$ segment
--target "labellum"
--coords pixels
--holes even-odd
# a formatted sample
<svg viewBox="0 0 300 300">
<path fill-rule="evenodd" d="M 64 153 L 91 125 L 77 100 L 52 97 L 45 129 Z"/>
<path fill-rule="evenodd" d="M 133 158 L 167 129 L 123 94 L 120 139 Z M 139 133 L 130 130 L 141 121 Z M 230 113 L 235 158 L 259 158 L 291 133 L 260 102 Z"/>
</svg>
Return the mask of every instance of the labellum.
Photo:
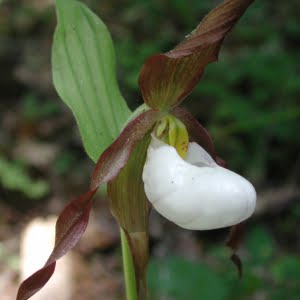
<svg viewBox="0 0 300 300">
<path fill-rule="evenodd" d="M 148 153 L 143 172 L 143 178 L 146 194 L 149 200 L 157 211 L 167 219 L 186 229 L 199 230 L 205 230 L 226 227 L 234 225 L 248 218 L 254 211 L 256 199 L 256 194 L 254 188 L 247 180 L 235 173 L 218 165 L 204 149 L 194 142 L 189 144 L 185 159 L 182 159 L 174 147 L 170 146 L 153 136 L 152 141 L 148 149 Z"/>
</svg>

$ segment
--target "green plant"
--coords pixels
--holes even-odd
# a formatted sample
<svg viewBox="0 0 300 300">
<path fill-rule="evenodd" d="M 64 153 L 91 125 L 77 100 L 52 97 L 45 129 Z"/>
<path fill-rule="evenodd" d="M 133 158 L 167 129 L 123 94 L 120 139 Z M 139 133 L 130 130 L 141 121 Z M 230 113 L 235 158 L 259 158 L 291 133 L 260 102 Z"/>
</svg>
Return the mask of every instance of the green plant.
<svg viewBox="0 0 300 300">
<path fill-rule="evenodd" d="M 92 198 L 100 186 L 106 184 L 111 210 L 121 229 L 128 300 L 147 299 L 146 272 L 148 257 L 148 222 L 150 206 L 148 200 L 159 213 L 183 228 L 200 230 L 220 228 L 235 225 L 249 217 L 254 211 L 256 196 L 253 186 L 242 177 L 224 168 L 225 162 L 216 155 L 212 140 L 204 127 L 188 112 L 178 106 L 196 85 L 202 76 L 206 65 L 217 60 L 224 39 L 252 1 L 229 0 L 225 1 L 207 15 L 196 29 L 171 51 L 150 56 L 143 65 L 139 77 L 139 84 L 145 104 L 132 115 L 119 91 L 115 76 L 115 61 L 113 45 L 109 33 L 101 20 L 82 4 L 76 1 L 56 0 L 58 23 L 54 38 L 52 60 L 54 84 L 59 94 L 75 115 L 87 153 L 96 164 L 92 177 L 90 190 L 70 203 L 59 216 L 56 226 L 56 239 L 54 248 L 44 267 L 23 282 L 19 289 L 17 300 L 28 299 L 42 287 L 53 274 L 57 260 L 76 244 L 86 228 L 92 203 Z M 162 177 L 158 172 L 162 163 L 164 173 Z M 228 242 L 229 246 L 236 250 L 235 242 Z M 182 204 L 181 198 L 185 198 L 185 205 Z M 238 260 L 236 253 L 233 257 Z"/>
</svg>

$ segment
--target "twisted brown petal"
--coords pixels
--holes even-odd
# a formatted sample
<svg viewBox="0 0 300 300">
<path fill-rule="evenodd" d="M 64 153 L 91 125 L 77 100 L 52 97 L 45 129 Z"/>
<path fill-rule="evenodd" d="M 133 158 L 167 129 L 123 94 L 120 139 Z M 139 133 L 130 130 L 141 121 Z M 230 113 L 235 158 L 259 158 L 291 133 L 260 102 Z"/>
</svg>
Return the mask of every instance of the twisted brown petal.
<svg viewBox="0 0 300 300">
<path fill-rule="evenodd" d="M 56 237 L 54 249 L 44 267 L 36 272 L 28 278 L 20 285 L 16 300 L 26 300 L 36 293 L 46 284 L 53 274 L 55 269 L 56 261 L 64 255 L 76 245 L 84 232 L 87 226 L 89 218 L 89 214 L 92 204 L 92 198 L 96 190 L 92 190 L 84 194 L 80 197 L 74 200 L 69 204 L 65 208 L 58 218 L 56 225 Z"/>
<path fill-rule="evenodd" d="M 99 159 L 92 175 L 91 188 L 92 189 L 98 188 L 100 184 L 110 181 L 117 176 L 120 171 L 125 165 L 128 160 L 133 149 L 135 144 L 144 137 L 145 134 L 150 131 L 161 114 L 157 111 L 153 110 L 148 110 L 137 117 L 128 124 L 123 130 L 119 136 L 103 153 Z"/>
<path fill-rule="evenodd" d="M 245 225 L 243 222 L 238 224 L 231 227 L 230 230 L 229 235 L 226 242 L 226 246 L 230 248 L 233 252 L 230 258 L 236 267 L 238 272 L 239 277 L 241 278 L 243 273 L 242 262 L 240 258 L 237 253 L 237 251 L 241 243 L 243 238 L 244 238 Z"/>
</svg>

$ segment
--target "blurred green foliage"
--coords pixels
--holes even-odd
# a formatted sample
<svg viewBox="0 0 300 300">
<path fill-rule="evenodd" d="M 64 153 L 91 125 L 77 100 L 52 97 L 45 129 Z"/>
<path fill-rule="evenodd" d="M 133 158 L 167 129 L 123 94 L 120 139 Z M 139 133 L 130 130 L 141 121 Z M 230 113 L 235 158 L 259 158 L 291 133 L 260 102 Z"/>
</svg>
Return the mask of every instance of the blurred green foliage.
<svg viewBox="0 0 300 300">
<path fill-rule="evenodd" d="M 38 199 L 46 195 L 49 191 L 49 185 L 46 181 L 42 180 L 36 180 L 32 179 L 25 165 L 20 162 L 16 161 L 11 161 L 0 155 L 0 182 L 1 186 L 7 189 L 21 192 L 25 194 L 28 198 L 33 199 Z"/>
<path fill-rule="evenodd" d="M 228 252 L 223 248 L 213 248 L 209 251 L 210 255 L 208 261 L 215 261 L 213 265 L 206 263 L 204 257 L 204 262 L 189 261 L 180 257 L 168 257 L 162 261 L 160 260 L 152 260 L 149 267 L 149 286 L 152 299 L 165 299 L 180 300 L 184 299 L 193 300 L 199 299 L 230 300 L 258 299 L 258 298 L 271 300 L 288 299 L 295 300 L 299 299 L 300 287 L 300 254 L 291 255 L 286 253 L 273 239 L 270 233 L 266 231 L 263 227 L 257 226 L 250 231 L 245 242 L 245 248 L 242 256 L 243 260 L 244 272 L 243 278 L 239 280 L 233 266 L 228 258 Z"/>
<path fill-rule="evenodd" d="M 76 159 L 74 155 L 70 152 L 68 151 L 64 151 L 66 152 L 61 153 L 56 159 L 53 166 L 57 173 L 61 175 L 65 175 L 71 170 L 72 166 L 76 163 Z"/>
<path fill-rule="evenodd" d="M 20 108 L 22 113 L 22 117 L 27 121 L 32 122 L 37 122 L 43 119 L 59 113 L 60 109 L 56 101 L 46 102 L 44 101 L 43 105 L 40 104 L 42 100 L 38 98 L 35 94 L 31 93 L 28 93 L 23 97 Z"/>
</svg>

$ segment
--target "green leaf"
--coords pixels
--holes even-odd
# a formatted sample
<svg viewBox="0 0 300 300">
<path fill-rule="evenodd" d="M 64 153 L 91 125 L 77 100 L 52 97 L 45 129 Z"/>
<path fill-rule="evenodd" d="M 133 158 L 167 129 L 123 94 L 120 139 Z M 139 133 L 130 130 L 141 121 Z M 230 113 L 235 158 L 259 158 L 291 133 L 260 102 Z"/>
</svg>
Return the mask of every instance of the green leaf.
<svg viewBox="0 0 300 300">
<path fill-rule="evenodd" d="M 100 155 L 112 142 L 116 138 L 125 122 L 130 115 L 130 111 L 121 95 L 117 84 L 115 70 L 115 54 L 113 44 L 109 33 L 102 21 L 85 6 L 77 1 L 69 0 L 56 0 L 56 5 L 58 24 L 55 32 L 52 53 L 53 78 L 56 89 L 59 95 L 72 111 L 76 118 L 87 154 L 91 157 L 93 161 L 96 161 Z"/>
</svg>

